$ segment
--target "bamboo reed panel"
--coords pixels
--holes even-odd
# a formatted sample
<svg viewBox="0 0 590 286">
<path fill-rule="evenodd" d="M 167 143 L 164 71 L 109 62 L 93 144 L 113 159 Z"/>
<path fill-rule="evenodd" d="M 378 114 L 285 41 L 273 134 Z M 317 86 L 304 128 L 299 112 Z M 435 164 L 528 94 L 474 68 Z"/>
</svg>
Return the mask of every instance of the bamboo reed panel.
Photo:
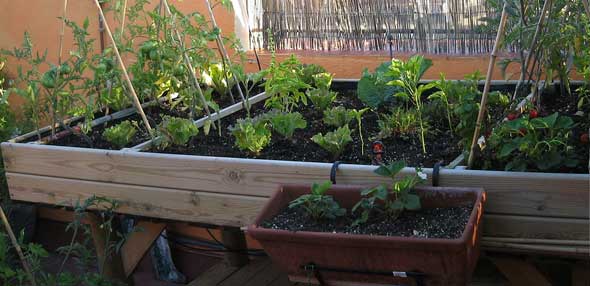
<svg viewBox="0 0 590 286">
<path fill-rule="evenodd" d="M 494 17 L 498 13 L 483 0 L 298 0 L 248 0 L 249 24 L 252 28 L 251 45 L 268 47 L 269 39 L 266 31 L 270 29 L 278 49 L 333 51 L 383 51 L 389 49 L 388 35 L 391 35 L 394 52 L 415 52 L 439 54 L 486 54 L 491 51 L 494 43 L 495 27 L 488 27 L 485 19 Z"/>
</svg>

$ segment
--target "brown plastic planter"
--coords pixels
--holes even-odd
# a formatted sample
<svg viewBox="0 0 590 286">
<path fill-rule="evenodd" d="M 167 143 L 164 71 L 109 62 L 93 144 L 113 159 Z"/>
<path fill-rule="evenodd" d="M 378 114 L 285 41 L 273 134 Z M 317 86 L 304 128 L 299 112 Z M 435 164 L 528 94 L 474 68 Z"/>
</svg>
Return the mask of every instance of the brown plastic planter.
<svg viewBox="0 0 590 286">
<path fill-rule="evenodd" d="M 481 222 L 484 209 L 485 193 L 481 188 L 420 187 L 415 190 L 421 198 L 423 208 L 448 207 L 468 204 L 472 204 L 473 208 L 467 225 L 460 239 L 429 239 L 314 232 L 277 230 L 263 228 L 258 226 L 264 221 L 273 217 L 287 206 L 289 202 L 302 195 L 310 192 L 310 185 L 284 185 L 273 195 L 257 218 L 254 225 L 248 227 L 248 233 L 260 242 L 273 261 L 285 270 L 293 281 L 318 283 L 315 275 L 301 267 L 312 263 L 319 268 L 319 279 L 327 285 L 359 285 L 354 282 L 391 285 L 397 283 L 415 285 L 414 279 L 394 277 L 393 272 L 425 273 L 422 285 L 466 285 L 470 280 L 479 255 L 479 239 L 481 235 Z M 344 207 L 350 209 L 360 197 L 361 186 L 352 186 L 334 185 L 328 192 Z"/>
</svg>

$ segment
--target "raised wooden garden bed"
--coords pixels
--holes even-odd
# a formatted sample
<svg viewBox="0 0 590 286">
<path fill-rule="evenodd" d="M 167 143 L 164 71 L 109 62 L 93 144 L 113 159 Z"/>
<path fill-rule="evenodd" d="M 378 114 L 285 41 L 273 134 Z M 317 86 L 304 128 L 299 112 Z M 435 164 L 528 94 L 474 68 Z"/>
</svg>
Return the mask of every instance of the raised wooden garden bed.
<svg viewBox="0 0 590 286">
<path fill-rule="evenodd" d="M 151 145 L 147 143 L 120 151 L 102 150 L 6 142 L 2 146 L 11 198 L 15 200 L 54 205 L 70 205 L 93 195 L 107 197 L 120 201 L 120 212 L 133 215 L 228 226 L 243 226 L 252 223 L 262 206 L 280 183 L 306 184 L 329 179 L 333 164 L 268 160 L 162 154 L 141 152 Z M 552 253 L 564 255 L 587 257 L 589 252 L 589 174 L 576 174 L 488 171 L 442 168 L 439 175 L 439 185 L 447 187 L 480 187 L 486 190 L 488 198 L 484 228 L 483 245 L 489 248 Z M 374 184 L 383 180 L 372 173 L 376 166 L 341 164 L 336 173 L 336 182 L 346 184 Z M 220 116 L 225 117 L 241 109 L 240 103 L 220 111 Z M 266 99 L 265 93 L 251 98 L 252 104 Z M 433 169 L 425 168 L 430 185 L 433 177 Z M 415 172 L 410 167 L 401 171 L 406 173 Z"/>
</svg>

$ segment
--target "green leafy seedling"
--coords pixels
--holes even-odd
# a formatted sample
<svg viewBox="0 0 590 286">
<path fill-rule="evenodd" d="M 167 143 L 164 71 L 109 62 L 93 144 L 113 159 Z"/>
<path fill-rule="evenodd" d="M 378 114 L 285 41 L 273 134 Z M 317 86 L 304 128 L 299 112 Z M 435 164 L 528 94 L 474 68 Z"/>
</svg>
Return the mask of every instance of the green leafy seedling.
<svg viewBox="0 0 590 286">
<path fill-rule="evenodd" d="M 323 119 L 324 123 L 331 126 L 340 127 L 347 125 L 354 119 L 355 119 L 355 115 L 354 110 L 350 109 L 346 109 L 346 108 L 342 106 L 338 106 L 324 111 L 324 115 Z"/>
<path fill-rule="evenodd" d="M 177 146 L 181 146 L 187 144 L 190 139 L 195 136 L 199 133 L 199 129 L 191 120 L 187 119 L 169 116 L 165 116 L 162 122 L 159 127 L 159 132 L 163 135 L 163 139 L 162 144 L 165 145 L 171 144 Z"/>
<path fill-rule="evenodd" d="M 421 205 L 419 196 L 410 192 L 416 185 L 426 180 L 426 174 L 422 172 L 420 168 L 416 168 L 416 174 L 412 175 L 406 176 L 398 180 L 396 178 L 400 171 L 404 169 L 406 165 L 402 160 L 388 165 L 382 165 L 373 171 L 378 175 L 391 178 L 393 183 L 389 186 L 382 184 L 376 187 L 363 190 L 361 194 L 363 197 L 352 209 L 353 213 L 360 211 L 360 215 L 353 224 L 356 225 L 362 224 L 367 222 L 373 214 L 384 215 L 392 219 L 396 219 L 406 210 L 419 210 Z"/>
<path fill-rule="evenodd" d="M 307 127 L 307 122 L 299 112 L 285 113 L 276 112 L 276 113 L 270 115 L 269 119 L 273 129 L 287 139 L 291 139 L 296 129 L 303 129 Z"/>
<path fill-rule="evenodd" d="M 125 121 L 106 129 L 103 131 L 102 136 L 110 143 L 115 147 L 119 149 L 123 148 L 129 144 L 137 133 L 137 122 L 133 121 Z"/>
<path fill-rule="evenodd" d="M 351 131 L 347 125 L 339 128 L 333 132 L 329 132 L 324 135 L 320 133 L 315 135 L 310 139 L 314 142 L 332 154 L 334 159 L 337 159 L 344 150 L 344 149 L 348 143 L 352 142 Z"/>
<path fill-rule="evenodd" d="M 229 129 L 235 140 L 235 144 L 240 150 L 247 151 L 258 155 L 270 142 L 272 133 L 269 129 L 268 123 L 260 118 L 247 118 L 245 119 L 238 119 L 235 125 L 231 126 Z"/>
<path fill-rule="evenodd" d="M 342 208 L 330 195 L 326 195 L 326 192 L 332 187 L 332 183 L 328 181 L 321 184 L 313 183 L 311 187 L 311 194 L 302 195 L 289 203 L 289 208 L 301 207 L 309 217 L 316 221 L 327 219 L 331 219 L 332 220 L 338 217 L 344 216 L 346 213 L 346 209 Z"/>
</svg>

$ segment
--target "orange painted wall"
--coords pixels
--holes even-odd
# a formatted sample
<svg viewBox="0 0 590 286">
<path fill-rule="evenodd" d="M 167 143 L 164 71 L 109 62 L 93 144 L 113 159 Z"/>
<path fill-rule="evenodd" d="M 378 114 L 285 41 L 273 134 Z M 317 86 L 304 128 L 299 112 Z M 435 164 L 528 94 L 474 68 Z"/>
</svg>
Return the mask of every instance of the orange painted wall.
<svg viewBox="0 0 590 286">
<path fill-rule="evenodd" d="M 24 31 L 29 31 L 38 52 L 48 50 L 48 61 L 57 62 L 58 34 L 63 0 L 30 0 L 22 1 L 0 0 L 0 7 L 2 7 L 2 17 L 0 17 L 0 48 L 10 49 L 21 44 Z M 381 63 L 389 60 L 387 52 L 379 53 L 341 53 L 297 52 L 302 62 L 319 64 L 325 67 L 338 78 L 359 78 L 364 68 L 373 69 Z M 463 57 L 438 55 L 425 55 L 433 60 L 434 64 L 424 77 L 428 79 L 437 79 L 440 72 L 445 72 L 447 79 L 462 79 L 464 75 L 478 70 L 485 74 L 488 63 L 488 55 Z M 96 50 L 99 49 L 98 13 L 91 0 L 68 1 L 68 18 L 80 22 L 88 16 L 90 23 L 90 36 L 97 39 L 95 43 Z M 215 10 L 217 21 L 224 34 L 229 35 L 235 31 L 234 14 L 220 7 Z M 170 4 L 174 5 L 184 13 L 198 11 L 207 16 L 205 1 L 189 1 L 169 0 Z M 246 67 L 247 71 L 257 71 L 257 66 L 253 52 L 249 52 Z M 71 48 L 72 40 L 72 35 L 66 31 L 64 54 Z M 14 61 L 9 60 L 6 69 L 9 76 L 15 74 L 16 66 Z M 262 66 L 266 67 L 270 61 L 270 55 L 266 52 L 262 52 L 260 56 Z M 291 52 L 278 52 L 278 59 L 285 58 Z M 499 69 L 495 68 L 494 79 L 502 79 Z M 13 106 L 18 105 L 19 101 L 18 97 L 11 97 Z M 159 1 L 152 0 L 151 6 L 155 7 Z M 508 72 L 514 72 L 518 66 L 513 66 Z M 410 55 L 396 55 L 396 57 L 406 58 Z"/>
</svg>

